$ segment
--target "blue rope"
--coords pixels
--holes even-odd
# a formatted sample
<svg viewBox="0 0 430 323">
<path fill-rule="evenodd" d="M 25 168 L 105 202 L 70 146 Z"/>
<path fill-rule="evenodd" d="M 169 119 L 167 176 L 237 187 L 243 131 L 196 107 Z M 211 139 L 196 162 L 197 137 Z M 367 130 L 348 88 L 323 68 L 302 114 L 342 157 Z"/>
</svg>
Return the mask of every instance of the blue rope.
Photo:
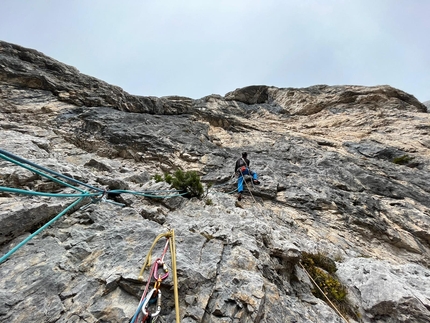
<svg viewBox="0 0 430 323">
<path fill-rule="evenodd" d="M 144 303 L 145 303 L 146 298 L 144 298 L 140 303 L 131 321 L 130 322 L 130 323 L 134 323 L 138 316 L 142 308 Z"/>
</svg>

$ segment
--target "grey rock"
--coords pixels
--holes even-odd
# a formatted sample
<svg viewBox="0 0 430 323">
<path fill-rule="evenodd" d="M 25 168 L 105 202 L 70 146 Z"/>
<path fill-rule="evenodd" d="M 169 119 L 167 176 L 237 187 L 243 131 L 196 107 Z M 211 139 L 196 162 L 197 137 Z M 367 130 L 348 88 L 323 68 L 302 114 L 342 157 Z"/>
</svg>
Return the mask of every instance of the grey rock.
<svg viewBox="0 0 430 323">
<path fill-rule="evenodd" d="M 112 172 L 113 169 L 110 166 L 98 161 L 94 159 L 92 159 L 83 166 L 86 166 L 93 167 L 101 171 L 105 171 Z"/>
<path fill-rule="evenodd" d="M 149 273 L 145 270 L 142 281 L 138 279 L 143 261 L 156 236 L 170 229 L 175 229 L 181 322 L 340 322 L 344 321 L 325 302 L 312 296 L 312 284 L 299 265 L 302 252 L 321 252 L 338 261 L 338 276 L 348 288 L 351 301 L 360 311 L 363 322 L 426 322 L 429 307 L 430 221 L 429 200 L 430 164 L 428 139 L 430 118 L 426 108 L 411 95 L 389 86 L 334 86 L 320 85 L 299 89 L 257 85 L 235 90 L 223 96 L 213 94 L 197 100 L 180 97 L 134 97 L 121 89 L 83 74 L 34 50 L 0 41 L 0 140 L 2 149 L 95 187 L 141 192 L 85 201 L 85 208 L 75 208 L 0 264 L 0 305 L 0 322 L 128 322 L 135 312 Z M 0 255 L 4 255 L 37 228 L 66 207 L 72 200 L 19 195 L 0 191 Z M 0 158 L 0 186 L 59 193 L 74 192 L 60 183 L 53 183 Z M 165 195 L 176 195 L 167 183 L 151 180 L 155 174 L 171 173 L 178 169 L 197 171 L 208 188 L 203 199 L 170 198 Z M 240 204 L 236 204 L 236 179 L 232 173 L 233 164 L 243 150 L 248 152 L 252 167 L 259 175 L 261 186 L 249 186 L 249 192 Z M 163 304 L 159 322 L 174 322 L 173 280 L 171 274 L 161 285 Z M 393 163 L 393 157 L 412 156 L 412 161 L 403 165 Z M 153 260 L 160 256 L 164 246 L 164 239 L 153 249 Z M 168 251 L 164 261 L 170 266 L 171 255 Z M 124 207 L 109 202 L 118 202 L 120 197 Z"/>
<path fill-rule="evenodd" d="M 14 86 L 49 91 L 61 101 L 80 106 L 105 106 L 114 107 L 125 111 L 164 114 L 179 114 L 188 112 L 193 99 L 184 97 L 170 96 L 161 98 L 133 96 L 124 91 L 120 87 L 114 86 L 93 77 L 81 74 L 76 68 L 59 62 L 46 56 L 39 52 L 16 45 L 1 41 L 0 46 L 1 51 L 0 58 L 0 81 Z"/>
<path fill-rule="evenodd" d="M 427 109 L 427 112 L 430 112 L 430 100 L 428 101 L 423 102 L 423 105 L 425 105 Z"/>
<path fill-rule="evenodd" d="M 135 183 L 142 184 L 148 182 L 150 179 L 150 175 L 146 172 L 141 172 L 143 173 L 134 174 L 127 178 L 126 179 L 127 181 Z"/>
<path fill-rule="evenodd" d="M 395 265 L 385 261 L 363 258 L 355 258 L 339 264 L 337 274 L 350 288 L 351 292 L 355 294 L 360 300 L 359 304 L 367 315 L 367 321 L 402 322 L 427 322 L 430 315 L 430 271 L 426 268 L 416 264 Z"/>
<path fill-rule="evenodd" d="M 0 202 L 2 207 L 0 210 L 0 220 L 1 224 L 0 231 L 0 244 L 10 241 L 19 236 L 27 232 L 34 232 L 42 225 L 50 220 L 54 217 L 66 207 L 66 204 L 62 204 L 48 199 L 46 202 L 29 201 L 19 203 L 15 200 L 11 198 L 0 198 Z"/>
</svg>

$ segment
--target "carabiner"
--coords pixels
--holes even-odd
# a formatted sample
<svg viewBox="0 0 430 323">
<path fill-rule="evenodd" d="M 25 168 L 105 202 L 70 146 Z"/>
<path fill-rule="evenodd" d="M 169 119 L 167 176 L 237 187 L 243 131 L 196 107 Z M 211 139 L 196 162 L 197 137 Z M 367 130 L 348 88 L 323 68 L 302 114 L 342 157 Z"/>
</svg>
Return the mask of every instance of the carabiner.
<svg viewBox="0 0 430 323">
<path fill-rule="evenodd" d="M 153 288 L 157 290 L 159 289 L 162 281 L 161 277 L 160 279 L 159 277 L 155 283 L 154 282 L 154 286 Z"/>
<path fill-rule="evenodd" d="M 152 313 L 151 314 L 152 319 L 153 318 L 160 314 L 161 308 L 161 291 L 154 288 L 146 295 L 144 302 L 142 306 L 142 312 L 145 318 L 148 314 L 146 307 L 148 306 L 149 301 L 156 290 L 158 292 L 157 297 L 156 312 Z"/>
<path fill-rule="evenodd" d="M 157 259 L 155 263 L 154 274 L 154 279 L 158 280 L 159 279 L 163 280 L 167 278 L 169 274 L 169 273 L 168 269 L 165 263 L 160 260 L 162 259 Z M 162 265 L 165 273 L 164 275 L 159 275 L 157 278 L 158 272 L 158 265 Z"/>
</svg>

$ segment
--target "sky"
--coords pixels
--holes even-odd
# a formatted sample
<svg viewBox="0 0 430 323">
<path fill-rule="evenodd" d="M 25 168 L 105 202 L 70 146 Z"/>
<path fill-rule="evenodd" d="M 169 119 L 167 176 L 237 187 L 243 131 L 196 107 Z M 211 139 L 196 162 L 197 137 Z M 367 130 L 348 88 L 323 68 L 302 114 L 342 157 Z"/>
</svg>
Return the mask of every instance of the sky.
<svg viewBox="0 0 430 323">
<path fill-rule="evenodd" d="M 211 94 L 223 95 L 238 88 L 254 85 L 301 88 L 319 84 L 336 85 L 390 85 L 413 95 L 422 102 L 430 100 L 430 0 L 168 0 L 0 0 L 0 40 L 35 49 L 61 62 L 76 67 L 80 72 L 119 86 L 131 94 L 157 97 L 177 95 L 198 99 Z"/>
</svg>

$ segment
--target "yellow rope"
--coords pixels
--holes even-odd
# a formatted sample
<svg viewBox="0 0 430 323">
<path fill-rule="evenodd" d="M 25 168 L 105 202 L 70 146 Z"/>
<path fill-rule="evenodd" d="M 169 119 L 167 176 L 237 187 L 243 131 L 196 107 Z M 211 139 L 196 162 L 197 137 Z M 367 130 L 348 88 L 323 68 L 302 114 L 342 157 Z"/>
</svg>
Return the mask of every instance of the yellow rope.
<svg viewBox="0 0 430 323">
<path fill-rule="evenodd" d="M 143 273 L 145 269 L 151 265 L 151 257 L 152 251 L 158 241 L 159 240 L 164 237 L 169 238 L 171 237 L 171 231 L 164 233 L 158 235 L 155 239 L 146 257 L 138 277 L 139 280 L 143 280 Z"/>
<path fill-rule="evenodd" d="M 151 265 L 151 257 L 152 251 L 155 246 L 160 239 L 164 237 L 171 238 L 170 245 L 171 258 L 172 266 L 173 277 L 174 291 L 175 307 L 176 319 L 176 323 L 180 323 L 180 313 L 179 306 L 178 287 L 177 277 L 176 260 L 176 252 L 175 239 L 174 230 L 172 229 L 165 233 L 159 234 L 155 239 L 146 257 L 143 265 L 139 274 L 139 280 L 143 280 L 143 273 L 145 269 Z"/>
<path fill-rule="evenodd" d="M 300 265 L 306 273 L 315 286 L 317 287 L 322 295 L 324 295 L 324 296 L 331 305 L 333 309 L 337 312 L 340 317 L 345 320 L 345 322 L 349 323 L 348 321 L 340 312 L 336 307 L 330 300 L 327 296 L 321 289 L 308 272 L 305 268 L 301 263 L 299 263 Z"/>
<path fill-rule="evenodd" d="M 172 266 L 173 275 L 174 291 L 175 307 L 176 319 L 176 323 L 180 323 L 180 311 L 179 307 L 178 286 L 177 278 L 176 261 L 176 253 L 175 238 L 174 231 L 172 228 L 171 233 L 171 240 L 170 247 Z"/>
</svg>

